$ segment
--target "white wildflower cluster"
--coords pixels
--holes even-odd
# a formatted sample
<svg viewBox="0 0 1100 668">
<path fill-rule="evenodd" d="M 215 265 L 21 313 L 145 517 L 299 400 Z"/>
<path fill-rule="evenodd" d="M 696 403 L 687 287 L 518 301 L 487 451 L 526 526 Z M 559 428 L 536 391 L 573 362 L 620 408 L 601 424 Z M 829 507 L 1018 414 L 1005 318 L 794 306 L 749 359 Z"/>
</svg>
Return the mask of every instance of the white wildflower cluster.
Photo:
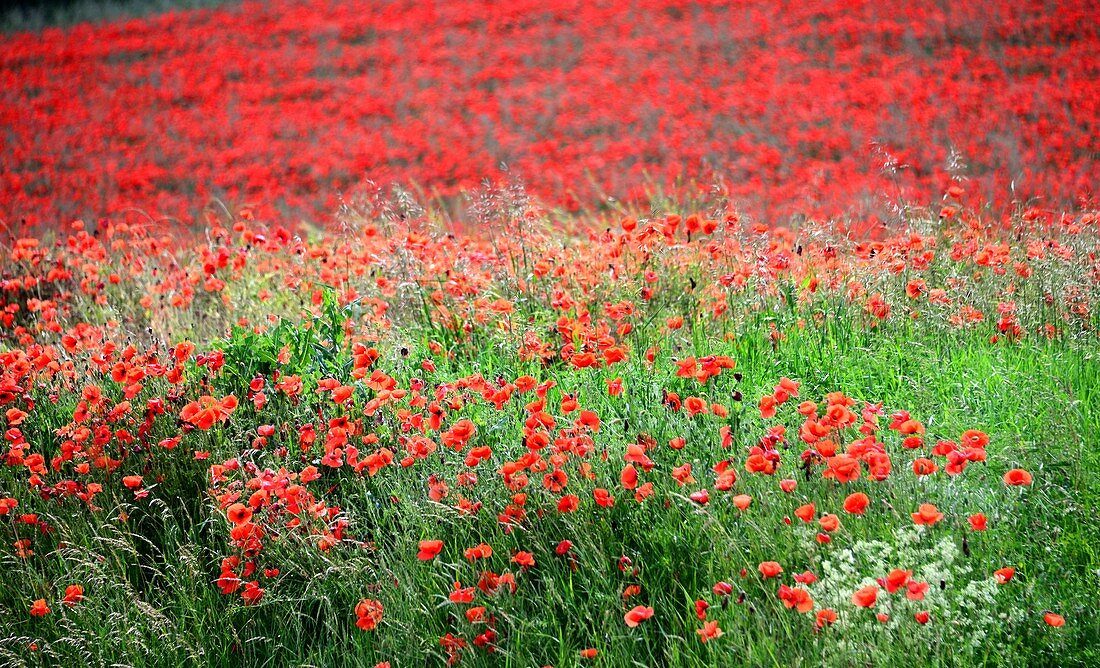
<svg viewBox="0 0 1100 668">
<path fill-rule="evenodd" d="M 852 651 L 858 643 L 852 637 L 866 638 L 865 633 L 881 638 L 884 643 L 905 639 L 950 637 L 953 645 L 961 651 L 979 647 L 994 628 L 1022 621 L 1023 612 L 1012 605 L 999 609 L 997 600 L 1000 588 L 991 574 L 977 567 L 951 536 L 933 537 L 934 533 L 921 525 L 910 525 L 895 530 L 892 541 L 860 541 L 847 548 L 825 551 L 816 572 L 820 578 L 808 588 L 815 601 L 815 611 L 828 608 L 837 612 L 837 621 L 826 635 L 839 651 Z M 923 596 L 916 601 L 907 596 L 907 585 L 890 594 L 878 581 L 896 569 L 912 571 L 911 582 L 928 584 Z M 874 606 L 868 609 L 854 605 L 852 594 L 865 586 L 875 586 L 879 590 Z M 928 623 L 922 626 L 915 618 L 915 614 L 928 612 Z M 883 622 L 877 615 L 887 615 Z"/>
</svg>

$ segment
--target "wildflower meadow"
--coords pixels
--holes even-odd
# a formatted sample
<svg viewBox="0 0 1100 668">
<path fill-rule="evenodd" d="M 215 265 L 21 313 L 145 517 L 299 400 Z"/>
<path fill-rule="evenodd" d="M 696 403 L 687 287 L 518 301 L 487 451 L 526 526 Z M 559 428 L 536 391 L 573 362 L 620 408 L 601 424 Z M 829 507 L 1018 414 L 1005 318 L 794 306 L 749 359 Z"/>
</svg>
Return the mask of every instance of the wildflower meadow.
<svg viewBox="0 0 1100 668">
<path fill-rule="evenodd" d="M 89 4 L 7 16 L 0 52 L 0 666 L 1100 666 L 1100 210 L 1100 30 L 1095 2 L 708 2 L 230 2 Z"/>
</svg>

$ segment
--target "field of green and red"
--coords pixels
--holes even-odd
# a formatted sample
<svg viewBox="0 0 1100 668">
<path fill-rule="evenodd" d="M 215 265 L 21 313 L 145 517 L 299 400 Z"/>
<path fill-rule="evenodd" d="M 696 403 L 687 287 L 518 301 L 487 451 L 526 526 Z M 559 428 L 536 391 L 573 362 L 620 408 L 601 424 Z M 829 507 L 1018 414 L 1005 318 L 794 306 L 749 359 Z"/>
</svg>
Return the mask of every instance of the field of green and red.
<svg viewBox="0 0 1100 668">
<path fill-rule="evenodd" d="M 574 2 L 248 1 L 3 33 L 0 42 L 0 666 L 1027 666 L 1100 666 L 1100 55 L 1096 2 Z"/>
</svg>

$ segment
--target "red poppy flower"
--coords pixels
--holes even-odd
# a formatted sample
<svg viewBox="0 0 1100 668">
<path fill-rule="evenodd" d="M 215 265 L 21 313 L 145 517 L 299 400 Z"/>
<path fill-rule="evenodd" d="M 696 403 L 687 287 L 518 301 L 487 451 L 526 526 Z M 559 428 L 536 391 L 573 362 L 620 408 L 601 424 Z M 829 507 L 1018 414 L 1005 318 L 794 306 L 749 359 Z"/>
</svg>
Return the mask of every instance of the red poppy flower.
<svg viewBox="0 0 1100 668">
<path fill-rule="evenodd" d="M 783 570 L 779 563 L 772 561 L 766 561 L 759 564 L 758 569 L 764 578 L 774 578 L 783 572 Z"/>
<path fill-rule="evenodd" d="M 910 514 L 915 524 L 920 525 L 934 525 L 943 519 L 944 515 L 938 511 L 937 507 L 933 504 L 926 503 L 920 505 L 918 512 Z"/>
<path fill-rule="evenodd" d="M 49 614 L 51 611 L 47 605 L 45 599 L 37 599 L 32 604 L 29 610 L 30 615 L 36 617 L 43 617 Z"/>
<path fill-rule="evenodd" d="M 595 412 L 588 410 L 582 410 L 576 424 L 588 427 L 591 431 L 596 432 L 600 431 L 601 422 L 599 417 Z"/>
<path fill-rule="evenodd" d="M 701 629 L 697 629 L 696 631 L 700 638 L 701 642 L 705 643 L 722 636 L 723 632 L 719 627 L 717 621 L 706 621 Z"/>
<path fill-rule="evenodd" d="M 880 580 L 880 586 L 883 586 L 888 592 L 892 594 L 908 584 L 912 575 L 912 570 L 893 569 L 885 579 Z"/>
<path fill-rule="evenodd" d="M 614 499 L 608 490 L 601 488 L 597 488 L 593 490 L 593 497 L 597 504 L 602 507 L 610 507 L 614 506 Z"/>
<path fill-rule="evenodd" d="M 778 595 L 787 609 L 795 608 L 799 613 L 805 614 L 809 612 L 813 609 L 813 599 L 807 590 L 797 587 L 792 588 L 782 584 L 779 589 Z"/>
<path fill-rule="evenodd" d="M 241 597 L 245 605 L 254 605 L 260 601 L 266 591 L 259 586 L 258 582 L 254 581 L 251 581 L 246 584 L 244 589 L 241 593 Z"/>
<path fill-rule="evenodd" d="M 846 498 L 843 505 L 845 511 L 851 514 L 863 515 L 870 502 L 869 497 L 865 494 L 858 492 L 850 495 Z"/>
<path fill-rule="evenodd" d="M 692 501 L 700 505 L 706 505 L 709 501 L 709 493 L 707 489 L 703 489 L 697 491 L 690 494 L 689 497 Z"/>
<path fill-rule="evenodd" d="M 443 547 L 443 541 L 439 540 L 425 540 L 419 542 L 417 556 L 418 560 L 425 561 L 429 561 L 435 558 L 441 551 Z"/>
<path fill-rule="evenodd" d="M 638 473 L 635 467 L 631 464 L 627 464 L 622 470 L 620 474 L 620 483 L 622 487 L 628 490 L 633 490 L 637 487 L 638 479 Z"/>
<path fill-rule="evenodd" d="M 801 382 L 792 380 L 786 377 L 781 377 L 780 381 L 774 389 L 777 399 L 782 395 L 784 403 L 790 396 L 796 397 L 799 396 L 798 392 Z"/>
<path fill-rule="evenodd" d="M 373 630 L 378 624 L 382 620 L 384 611 L 382 603 L 376 600 L 368 599 L 363 599 L 355 606 L 355 613 L 357 617 L 356 626 L 365 631 Z"/>
<path fill-rule="evenodd" d="M 815 627 L 819 630 L 836 622 L 838 618 L 837 614 L 834 610 L 826 608 L 819 611 L 816 616 Z"/>
<path fill-rule="evenodd" d="M 829 457 L 827 461 L 827 467 L 822 474 L 824 478 L 832 478 L 841 483 L 846 483 L 854 481 L 860 477 L 861 473 L 860 465 L 858 460 L 851 456 L 846 454 L 842 454 L 833 457 Z"/>
<path fill-rule="evenodd" d="M 1032 477 L 1030 473 L 1022 469 L 1016 468 L 1008 471 L 1003 478 L 1004 483 L 1009 486 L 1027 486 L 1032 484 Z"/>
<path fill-rule="evenodd" d="M 488 558 L 492 556 L 493 552 L 492 548 L 488 544 L 482 543 L 478 545 L 464 550 L 464 555 L 467 560 L 472 561 Z"/>
<path fill-rule="evenodd" d="M 960 445 L 965 448 L 985 448 L 989 441 L 989 438 L 985 433 L 978 430 L 971 429 L 964 432 L 960 438 Z"/>
<path fill-rule="evenodd" d="M 794 511 L 795 516 L 796 516 L 804 522 L 808 523 L 812 521 L 816 512 L 815 507 L 813 503 L 808 503 L 801 506 Z"/>
<path fill-rule="evenodd" d="M 557 507 L 558 511 L 562 513 L 568 513 L 575 512 L 579 507 L 579 498 L 575 495 L 564 495 L 559 501 Z"/>
<path fill-rule="evenodd" d="M 226 509 L 227 517 L 231 523 L 239 526 L 249 522 L 253 514 L 252 510 L 247 506 L 239 502 L 231 505 Z"/>
<path fill-rule="evenodd" d="M 929 589 L 929 584 L 926 582 L 909 581 L 906 585 L 906 599 L 917 601 L 924 599 L 925 595 Z"/>
<path fill-rule="evenodd" d="M 914 460 L 912 466 L 914 474 L 918 476 L 926 476 L 935 474 L 938 470 L 938 465 L 933 461 L 929 459 L 921 457 Z"/>
<path fill-rule="evenodd" d="M 671 473 L 672 477 L 681 485 L 693 484 L 695 480 L 691 473 L 692 467 L 690 463 L 687 463 L 673 468 Z"/>
<path fill-rule="evenodd" d="M 878 587 L 871 585 L 862 588 L 853 593 L 852 600 L 853 604 L 860 607 L 867 608 L 873 607 L 877 601 Z"/>
<path fill-rule="evenodd" d="M 64 599 L 65 605 L 71 607 L 84 600 L 84 587 L 78 584 L 67 585 L 65 592 Z"/>
<path fill-rule="evenodd" d="M 759 403 L 759 410 L 762 419 L 769 419 L 775 416 L 776 412 L 776 401 L 774 397 L 770 395 L 762 397 Z"/>
<path fill-rule="evenodd" d="M 455 581 L 453 584 L 453 589 L 447 599 L 453 603 L 462 604 L 467 604 L 472 602 L 476 591 L 476 587 L 462 587 L 461 582 Z"/>
<path fill-rule="evenodd" d="M 483 621 L 485 616 L 486 610 L 485 606 L 476 606 L 466 610 L 465 615 L 468 621 L 472 623 L 477 623 Z"/>
<path fill-rule="evenodd" d="M 638 626 L 641 622 L 649 619 L 653 616 L 654 612 L 653 608 L 639 605 L 633 608 L 625 614 L 624 618 L 627 626 L 633 628 Z"/>
<path fill-rule="evenodd" d="M 688 396 L 684 402 L 684 407 L 688 412 L 689 416 L 693 417 L 699 414 L 708 412 L 708 406 L 705 400 L 694 396 Z"/>
<path fill-rule="evenodd" d="M 201 430 L 209 430 L 216 422 L 225 422 L 238 405 L 236 396 L 230 395 L 220 400 L 210 396 L 204 396 L 184 407 L 180 414 L 180 419 L 193 425 Z"/>
</svg>

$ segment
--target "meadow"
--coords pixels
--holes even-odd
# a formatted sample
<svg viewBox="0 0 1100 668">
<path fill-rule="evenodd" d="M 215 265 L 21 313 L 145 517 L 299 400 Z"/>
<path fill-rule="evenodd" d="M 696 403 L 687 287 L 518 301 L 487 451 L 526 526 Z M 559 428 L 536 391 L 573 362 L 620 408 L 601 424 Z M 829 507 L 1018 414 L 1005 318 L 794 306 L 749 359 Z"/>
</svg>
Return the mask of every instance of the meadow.
<svg viewBox="0 0 1100 668">
<path fill-rule="evenodd" d="M 1097 32 L 1088 3 L 775 5 L 637 2 L 632 15 L 608 5 L 554 1 L 506 8 L 451 3 L 244 3 L 14 33 L 1 45 L 0 138 L 7 160 L 0 182 L 0 666 L 1092 666 L 1100 664 L 1100 340 L 1100 215 L 1092 195 L 1098 171 Z"/>
</svg>

